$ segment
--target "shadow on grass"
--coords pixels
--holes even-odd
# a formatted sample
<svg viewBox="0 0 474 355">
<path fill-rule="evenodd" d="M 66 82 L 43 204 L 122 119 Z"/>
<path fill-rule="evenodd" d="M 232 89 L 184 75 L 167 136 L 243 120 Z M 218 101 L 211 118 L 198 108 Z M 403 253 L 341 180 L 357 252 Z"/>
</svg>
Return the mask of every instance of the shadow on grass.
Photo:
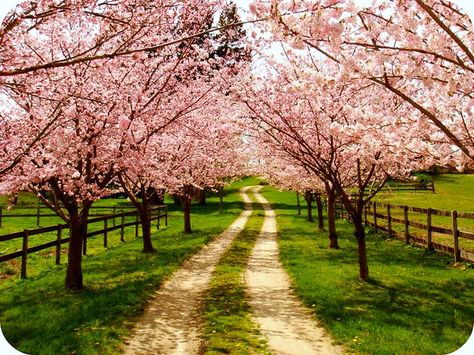
<svg viewBox="0 0 474 355">
<path fill-rule="evenodd" d="M 343 250 L 326 250 L 316 247 L 320 240 L 311 235 L 302 235 L 300 230 L 284 231 L 290 235 L 297 232 L 300 238 L 306 238 L 297 244 L 283 236 L 282 244 L 282 259 L 295 279 L 297 292 L 302 296 L 306 303 L 314 308 L 316 313 L 326 326 L 334 332 L 340 340 L 358 349 L 373 353 L 379 343 L 388 343 L 387 347 L 377 348 L 376 354 L 410 353 L 423 354 L 440 354 L 454 351 L 468 339 L 474 318 L 474 307 L 472 307 L 472 291 L 474 287 L 474 278 L 471 270 L 450 270 L 448 258 L 434 254 L 425 254 L 423 250 L 408 247 L 397 241 L 378 239 L 375 235 L 367 240 L 369 266 L 371 273 L 371 282 L 363 283 L 357 280 L 357 254 L 354 238 L 340 228 L 340 242 L 343 246 Z M 353 340 L 355 336 L 360 337 L 355 344 Z M 361 345 L 363 337 L 366 345 Z"/>
<path fill-rule="evenodd" d="M 293 278 L 295 291 L 314 312 L 338 342 L 342 343 L 351 351 L 364 354 L 444 354 L 454 351 L 464 344 L 471 332 L 474 315 L 472 292 L 474 288 L 474 270 L 460 267 L 453 269 L 450 257 L 434 253 L 427 253 L 422 249 L 406 245 L 400 241 L 371 234 L 367 236 L 368 261 L 371 278 L 370 282 L 359 282 L 358 277 L 357 245 L 350 223 L 338 221 L 340 250 L 328 250 L 327 245 L 327 234 L 316 232 L 314 223 L 307 222 L 304 217 L 295 215 L 293 210 L 277 210 L 280 238 L 281 260 Z M 291 204 L 292 196 L 268 190 L 265 197 L 272 201 L 281 201 L 282 205 Z"/>
<path fill-rule="evenodd" d="M 83 268 L 86 289 L 78 293 L 72 293 L 64 291 L 65 266 L 52 267 L 41 272 L 34 277 L 24 281 L 13 280 L 9 285 L 4 284 L 0 294 L 0 321 L 6 338 L 21 351 L 33 354 L 52 354 L 71 353 L 82 354 L 115 353 L 119 352 L 121 341 L 128 333 L 133 324 L 133 320 L 142 313 L 147 300 L 167 277 L 182 264 L 184 260 L 193 254 L 227 227 L 241 211 L 243 204 L 238 201 L 238 196 L 233 196 L 223 203 L 223 213 L 219 214 L 219 203 L 211 199 L 203 206 L 193 205 L 192 222 L 196 229 L 190 234 L 183 235 L 182 213 L 179 206 L 170 209 L 170 219 L 168 228 L 158 231 L 154 227 L 152 238 L 156 253 L 147 254 L 142 252 L 142 239 L 126 238 L 130 241 L 109 249 L 103 249 L 97 254 L 84 257 Z"/>
<path fill-rule="evenodd" d="M 196 204 L 192 204 L 191 213 L 199 215 L 203 215 L 211 213 L 219 213 L 220 204 L 219 201 L 209 201 L 202 205 Z M 222 205 L 222 210 L 226 213 L 232 213 L 236 215 L 240 213 L 239 210 L 243 209 L 243 202 L 237 201 L 230 201 L 228 202 L 224 201 Z M 181 212 L 183 208 L 179 205 L 168 204 L 168 211 L 171 212 L 177 211 Z"/>
<path fill-rule="evenodd" d="M 19 284 L 0 297 L 0 309 L 7 311 L 1 315 L 3 330 L 8 340 L 15 345 L 20 345 L 19 349 L 28 353 L 62 353 L 74 351 L 85 354 L 110 351 L 119 344 L 118 338 L 125 335 L 127 330 L 122 323 L 125 319 L 139 315 L 144 307 L 145 301 L 162 282 L 164 277 L 168 275 L 182 263 L 184 259 L 199 249 L 217 230 L 208 229 L 204 232 L 197 232 L 178 239 L 173 236 L 160 239 L 160 243 L 155 243 L 158 252 L 151 254 L 140 253 L 142 241 L 138 240 L 95 257 L 88 257 L 84 264 L 84 275 L 87 288 L 80 293 L 71 293 L 63 291 L 64 267 L 40 278 Z"/>
</svg>

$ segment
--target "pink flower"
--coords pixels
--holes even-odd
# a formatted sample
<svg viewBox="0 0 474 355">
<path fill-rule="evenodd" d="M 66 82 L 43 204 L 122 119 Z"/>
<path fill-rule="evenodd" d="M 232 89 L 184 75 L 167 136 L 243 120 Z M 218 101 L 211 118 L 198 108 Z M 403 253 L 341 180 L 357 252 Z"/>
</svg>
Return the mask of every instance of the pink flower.
<svg viewBox="0 0 474 355">
<path fill-rule="evenodd" d="M 128 118 L 122 117 L 120 119 L 119 117 L 119 121 L 118 123 L 120 128 L 125 129 L 127 129 L 128 128 L 130 124 L 130 120 Z"/>
</svg>

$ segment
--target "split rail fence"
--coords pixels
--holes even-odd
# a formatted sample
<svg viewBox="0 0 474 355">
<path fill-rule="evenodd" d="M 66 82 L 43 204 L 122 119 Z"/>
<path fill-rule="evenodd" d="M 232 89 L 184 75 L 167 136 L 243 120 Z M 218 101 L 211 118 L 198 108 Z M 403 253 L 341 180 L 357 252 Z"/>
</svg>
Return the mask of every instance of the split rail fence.
<svg viewBox="0 0 474 355">
<path fill-rule="evenodd" d="M 434 182 L 430 181 L 405 181 L 401 182 L 393 182 L 386 185 L 383 189 L 384 190 L 399 191 L 430 191 L 434 193 L 435 189 Z"/>
<path fill-rule="evenodd" d="M 434 250 L 453 255 L 454 263 L 462 260 L 474 262 L 474 213 L 440 210 L 428 208 L 422 208 L 374 202 L 370 202 L 364 209 L 364 225 L 373 227 L 375 231 L 384 231 L 391 237 L 403 240 L 408 244 L 410 243 L 430 250 Z M 339 202 L 336 209 L 339 218 L 349 219 L 349 215 L 342 207 Z"/>
<path fill-rule="evenodd" d="M 40 251 L 51 248 L 55 248 L 55 257 L 56 265 L 60 265 L 61 251 L 61 245 L 69 242 L 70 237 L 63 237 L 64 231 L 69 231 L 68 224 L 60 224 L 56 225 L 37 229 L 29 229 L 19 232 L 2 235 L 0 235 L 0 247 L 2 242 L 18 239 L 22 239 L 22 249 L 6 255 L 0 255 L 0 263 L 21 257 L 21 278 L 27 278 L 27 261 L 28 255 Z M 124 243 L 124 231 L 126 227 L 135 226 L 135 237 L 139 236 L 139 226 L 141 223 L 138 211 L 124 212 L 117 213 L 114 207 L 101 206 L 96 208 L 105 208 L 112 209 L 115 213 L 93 218 L 88 220 L 88 225 L 95 223 L 103 222 L 103 228 L 98 230 L 91 231 L 87 233 L 87 237 L 83 243 L 83 254 L 86 255 L 87 251 L 87 239 L 99 235 L 103 235 L 103 244 L 104 248 L 108 248 L 108 233 L 116 230 L 120 230 L 120 240 Z M 160 220 L 164 217 L 166 227 L 168 224 L 168 213 L 166 205 L 152 207 L 149 212 L 151 221 L 157 221 L 156 225 L 159 230 L 160 227 Z M 56 232 L 56 239 L 39 245 L 29 246 L 29 237 L 52 232 Z M 131 221 L 126 221 L 127 217 L 136 217 Z M 9 215 L 9 217 L 17 217 L 26 215 Z M 36 214 L 27 215 L 33 217 L 37 215 Z"/>
<path fill-rule="evenodd" d="M 6 219 L 15 218 L 36 218 L 36 225 L 40 226 L 42 216 L 43 217 L 59 217 L 56 213 L 49 208 L 43 205 L 39 205 L 37 206 L 18 206 L 17 209 L 26 211 L 26 213 L 10 213 L 0 206 L 0 227 L 2 229 L 3 223 Z M 118 211 L 122 211 L 128 209 L 135 209 L 135 207 L 130 205 L 130 206 L 115 205 L 113 206 L 92 206 L 90 211 L 98 210 L 103 209 L 101 210 L 107 209 L 112 211 L 111 215 L 117 215 Z M 104 213 L 90 213 L 90 217 L 97 217 L 104 216 Z"/>
</svg>

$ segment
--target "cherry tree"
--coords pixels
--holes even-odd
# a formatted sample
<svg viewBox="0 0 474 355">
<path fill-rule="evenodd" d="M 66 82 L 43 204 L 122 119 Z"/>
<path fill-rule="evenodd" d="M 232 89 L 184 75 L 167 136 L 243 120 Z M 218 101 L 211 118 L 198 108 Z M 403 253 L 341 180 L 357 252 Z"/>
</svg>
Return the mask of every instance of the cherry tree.
<svg viewBox="0 0 474 355">
<path fill-rule="evenodd" d="M 363 9 L 351 0 L 322 1 L 317 0 L 289 1 L 268 2 L 255 1 L 251 9 L 259 17 L 271 16 L 272 20 L 268 27 L 273 33 L 273 40 L 283 41 L 297 49 L 310 47 L 315 56 L 323 56 L 338 64 L 340 72 L 335 80 L 369 80 L 415 111 L 406 118 L 408 123 L 420 130 L 421 137 L 428 138 L 437 145 L 437 163 L 451 165 L 461 169 L 474 163 L 474 142 L 472 134 L 474 122 L 472 91 L 474 75 L 473 29 L 471 21 L 462 10 L 449 1 L 437 0 L 378 1 Z"/>
<path fill-rule="evenodd" d="M 179 197 L 184 210 L 184 232 L 191 233 L 191 202 L 196 192 L 208 187 L 218 189 L 227 184 L 234 178 L 241 175 L 246 166 L 246 157 L 242 145 L 241 131 L 238 125 L 232 119 L 236 113 L 231 105 L 226 106 L 224 100 L 220 98 L 198 111 L 194 111 L 194 117 L 190 116 L 188 120 L 160 135 L 161 145 L 161 154 L 155 157 L 162 163 L 159 169 L 160 173 L 156 181 L 157 186 L 166 188 L 168 192 Z"/>
<path fill-rule="evenodd" d="M 83 288 L 81 262 L 82 245 L 87 235 L 87 221 L 91 205 L 94 201 L 107 193 L 107 187 L 114 177 L 113 163 L 116 156 L 116 148 L 120 143 L 120 134 L 116 132 L 116 125 L 100 104 L 101 98 L 92 86 L 79 84 L 80 80 L 88 81 L 91 70 L 80 71 L 75 67 L 76 73 L 71 73 L 70 80 L 63 83 L 74 85 L 77 96 L 85 99 L 69 99 L 67 103 L 61 105 L 61 125 L 54 128 L 54 135 L 48 135 L 36 144 L 19 164 L 3 176 L 0 189 L 2 193 L 27 189 L 33 191 L 44 203 L 55 211 L 70 227 L 70 239 L 68 253 L 68 265 L 66 279 L 66 289 L 79 289 Z M 36 95 L 21 95 L 15 98 L 18 103 L 27 107 L 31 113 L 30 119 L 22 119 L 21 128 L 40 123 L 36 118 L 49 116 L 48 112 L 54 112 L 57 104 Z"/>
<path fill-rule="evenodd" d="M 170 173 L 168 163 L 169 154 L 174 151 L 176 142 L 183 142 L 187 140 L 196 139 L 198 144 L 205 144 L 206 133 L 204 125 L 198 137 L 186 127 L 188 126 L 198 127 L 209 119 L 207 115 L 212 114 L 212 119 L 221 113 L 215 109 L 208 113 L 211 108 L 215 108 L 223 105 L 222 95 L 218 94 L 218 89 L 222 89 L 218 79 L 202 81 L 203 77 L 196 80 L 188 80 L 184 83 L 180 74 L 180 80 L 170 87 L 169 97 L 165 99 L 150 113 L 152 117 L 147 114 L 142 116 L 136 113 L 140 111 L 134 111 L 135 115 L 122 122 L 126 143 L 123 150 L 121 159 L 117 164 L 118 180 L 122 188 L 139 212 L 145 252 L 153 252 L 149 211 L 152 199 L 157 190 L 173 189 L 175 187 L 166 185 L 165 175 Z M 219 129 L 218 125 L 218 119 L 215 123 L 215 128 Z M 194 145 L 189 145 L 188 149 L 195 149 Z M 135 197 L 140 194 L 140 198 Z"/>
<path fill-rule="evenodd" d="M 224 5 L 222 0 L 193 1 L 147 0 L 114 1 L 76 0 L 62 0 L 58 1 L 40 0 L 35 2 L 26 1 L 20 4 L 8 14 L 0 27 L 0 99 L 2 108 L 11 106 L 11 102 L 5 100 L 11 90 L 18 92 L 24 89 L 23 79 L 33 76 L 38 83 L 45 74 L 60 75 L 61 69 L 82 64 L 87 67 L 107 67 L 112 63 L 138 61 L 152 54 L 164 58 L 177 52 L 181 54 L 198 43 L 202 44 L 200 38 L 209 33 L 241 26 L 241 24 L 226 24 L 221 28 L 207 27 L 213 17 Z M 0 153 L 0 176 L 19 163 L 35 144 L 53 131 L 61 116 L 56 114 L 50 117 L 42 117 L 42 124 L 37 124 L 27 132 L 23 131 L 25 138 L 10 142 L 8 149 Z M 63 100 L 53 88 L 41 92 L 57 102 Z M 12 127 L 6 127 L 2 135 L 17 126 L 8 119 L 4 119 Z M 7 117 L 10 113 L 6 110 L 1 113 L 2 118 Z M 27 110 L 23 115 L 30 116 Z"/>
<path fill-rule="evenodd" d="M 71 229 L 66 280 L 66 288 L 77 290 L 83 287 L 81 260 L 81 250 L 87 235 L 87 220 L 92 202 L 109 193 L 108 186 L 124 167 L 117 164 L 137 142 L 124 129 L 134 121 L 146 122 L 147 136 L 155 134 L 173 122 L 175 116 L 167 114 L 166 110 L 156 111 L 171 97 L 172 90 L 179 90 L 180 84 L 193 75 L 195 57 L 199 58 L 199 50 L 191 42 L 169 46 L 163 51 L 142 51 L 129 57 L 122 56 L 105 61 L 83 62 L 16 76 L 5 83 L 9 100 L 14 103 L 8 111 L 19 114 L 9 120 L 9 128 L 2 132 L 2 139 L 13 141 L 23 157 L 7 171 L 1 182 L 0 189 L 3 193 L 27 188 L 35 192 L 42 201 L 57 212 L 69 225 Z M 196 4 L 137 1 L 133 3 L 123 2 L 114 7 L 119 13 L 139 19 L 135 35 L 129 38 L 126 31 L 123 37 L 116 35 L 110 40 L 114 45 L 146 46 L 173 36 L 177 33 L 184 35 L 189 31 L 196 32 L 212 15 L 217 2 L 200 2 Z M 76 53 L 87 52 L 95 36 L 101 36 L 101 26 L 96 23 L 83 23 L 80 18 L 69 16 L 58 22 L 39 23 L 34 30 L 39 32 L 35 43 L 27 32 L 22 40 L 18 37 L 19 45 L 14 48 L 27 47 L 39 58 L 63 58 L 65 52 L 72 51 Z M 14 128 L 42 132 L 48 124 L 53 133 L 44 136 L 31 146 L 27 140 L 18 142 L 12 134 Z M 18 53 L 23 59 L 29 55 L 27 50 Z M 11 154 L 13 147 L 4 153 Z M 155 116 L 158 111 L 164 116 Z M 114 18 L 108 25 L 113 26 Z"/>
<path fill-rule="evenodd" d="M 248 107 L 250 119 L 255 122 L 266 148 L 277 154 L 282 154 L 324 182 L 329 206 L 336 195 L 350 214 L 359 251 L 359 278 L 367 281 L 369 274 L 366 254 L 365 233 L 362 219 L 364 206 L 383 186 L 389 177 L 407 176 L 413 168 L 426 164 L 427 159 L 422 159 L 427 149 L 416 137 L 417 132 L 398 118 L 411 114 L 374 84 L 368 83 L 368 87 L 361 87 L 350 82 L 336 82 L 337 68 L 329 62 L 321 62 L 310 56 L 305 56 L 300 53 L 288 54 L 288 62 L 274 65 L 274 69 L 259 80 L 253 79 L 235 91 L 236 97 Z M 380 100 L 375 103 L 372 97 L 376 97 Z M 370 89 L 371 95 L 366 94 Z"/>
<path fill-rule="evenodd" d="M 271 185 L 283 190 L 291 190 L 297 192 L 298 206 L 299 209 L 299 194 L 303 195 L 306 203 L 307 211 L 307 219 L 313 222 L 312 204 L 315 199 L 317 203 L 318 219 L 318 227 L 322 232 L 324 229 L 323 205 L 321 196 L 325 194 L 325 187 L 321 180 L 311 173 L 306 170 L 300 165 L 284 154 L 276 155 L 274 150 L 267 149 L 267 143 L 260 144 L 258 139 L 252 142 L 255 148 L 253 154 L 255 156 L 253 160 L 258 163 L 254 170 L 257 174 L 263 176 L 269 181 Z M 334 215 L 327 219 L 331 221 L 331 229 L 335 235 L 335 220 L 334 209 L 332 211 Z M 337 247 L 337 237 L 334 236 L 329 240 L 333 240 L 333 247 Z"/>
</svg>

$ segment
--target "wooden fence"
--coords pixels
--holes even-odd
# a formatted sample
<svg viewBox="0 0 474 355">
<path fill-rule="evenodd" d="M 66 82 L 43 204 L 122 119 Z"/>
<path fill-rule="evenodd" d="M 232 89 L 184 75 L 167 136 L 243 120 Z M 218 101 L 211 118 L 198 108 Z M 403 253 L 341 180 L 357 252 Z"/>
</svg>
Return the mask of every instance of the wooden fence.
<svg viewBox="0 0 474 355">
<path fill-rule="evenodd" d="M 459 229 L 459 219 L 472 220 L 474 230 L 474 213 L 470 213 L 404 206 L 374 202 L 370 202 L 365 208 L 364 213 L 364 221 L 366 226 L 372 226 L 375 231 L 385 231 L 389 236 L 403 240 L 408 244 L 410 243 L 425 248 L 451 254 L 456 262 L 463 260 L 468 261 L 474 261 L 474 242 L 466 242 L 469 241 L 474 241 L 474 232 Z M 340 203 L 337 203 L 337 217 L 349 219 L 347 212 L 343 209 Z M 435 216 L 444 217 L 445 221 L 440 225 L 436 225 L 432 218 Z M 441 238 L 442 242 L 433 240 Z M 467 247 L 463 246 L 465 240 Z M 412 213 L 410 220 L 409 213 Z"/>
<path fill-rule="evenodd" d="M 435 189 L 434 182 L 430 181 L 425 181 L 422 180 L 418 181 L 398 181 L 389 183 L 384 186 L 383 190 L 400 191 L 430 191 L 434 193 Z"/>
<path fill-rule="evenodd" d="M 5 262 L 12 259 L 21 258 L 21 278 L 27 278 L 27 258 L 29 254 L 50 248 L 55 248 L 56 265 L 60 265 L 61 249 L 61 245 L 69 242 L 69 237 L 63 239 L 63 230 L 68 230 L 68 224 L 59 224 L 57 225 L 38 229 L 26 230 L 0 236 L 0 243 L 3 242 L 16 239 L 22 239 L 22 249 L 18 251 L 5 255 L 0 255 L 0 262 Z M 103 246 L 107 249 L 108 241 L 108 233 L 120 229 L 120 239 L 124 242 L 124 229 L 131 226 L 135 226 L 135 237 L 138 237 L 139 226 L 141 222 L 139 216 L 138 211 L 124 212 L 109 215 L 103 215 L 100 217 L 89 219 L 88 224 L 103 222 L 103 229 L 88 232 L 83 244 L 83 254 L 86 255 L 87 249 L 87 238 L 99 235 L 103 235 Z M 28 241 L 30 236 L 42 234 L 56 231 L 56 239 L 52 241 L 32 247 L 28 247 Z M 160 219 L 164 217 L 166 227 L 168 224 L 168 217 L 167 206 L 155 206 L 150 209 L 151 221 L 157 221 L 157 228 L 160 229 Z M 136 220 L 127 222 L 124 220 L 129 216 L 134 216 Z M 102 207 L 111 209 L 113 207 Z M 119 218 L 119 222 L 115 221 Z"/>
<path fill-rule="evenodd" d="M 44 205 L 39 205 L 37 206 L 18 206 L 17 209 L 20 210 L 30 210 L 35 211 L 30 213 L 6 213 L 3 207 L 0 205 L 0 227 L 1 229 L 4 219 L 9 218 L 29 218 L 36 217 L 36 225 L 40 226 L 41 217 L 58 217 L 58 215 L 48 207 Z M 121 211 L 129 209 L 135 209 L 134 206 L 113 205 L 115 206 L 91 206 L 91 212 L 94 210 L 107 209 L 112 210 L 112 215 L 116 215 L 117 211 Z M 90 213 L 90 216 L 93 217 L 103 216 L 105 214 L 101 213 Z"/>
</svg>

